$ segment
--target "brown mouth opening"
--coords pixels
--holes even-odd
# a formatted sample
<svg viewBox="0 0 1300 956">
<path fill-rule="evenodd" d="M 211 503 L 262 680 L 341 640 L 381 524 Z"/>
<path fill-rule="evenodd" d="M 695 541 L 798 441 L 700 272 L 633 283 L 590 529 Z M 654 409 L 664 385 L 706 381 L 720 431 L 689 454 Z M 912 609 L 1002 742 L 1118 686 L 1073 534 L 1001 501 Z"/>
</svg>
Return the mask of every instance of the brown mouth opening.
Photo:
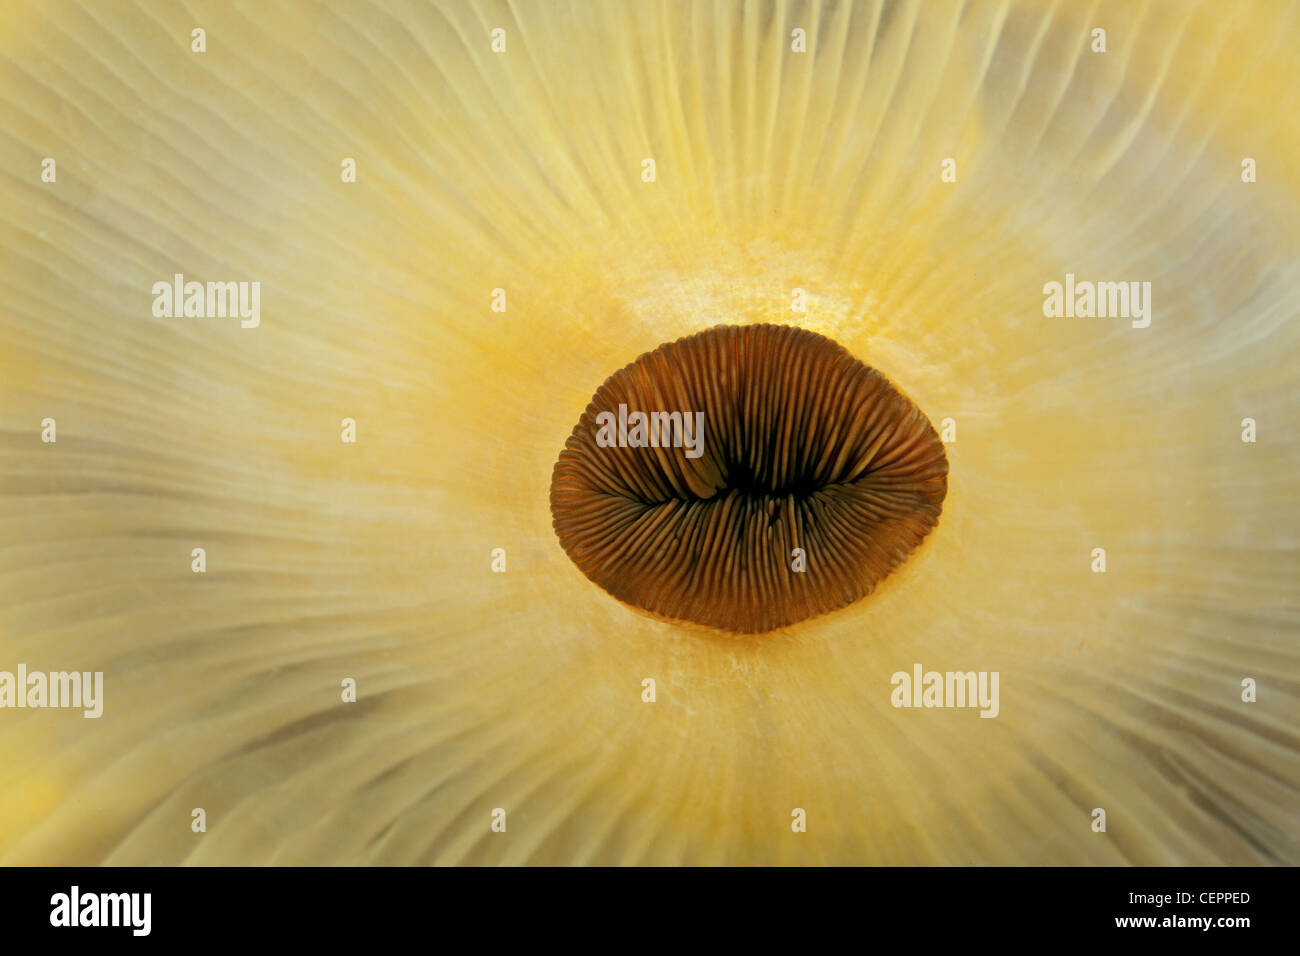
<svg viewBox="0 0 1300 956">
<path fill-rule="evenodd" d="M 660 617 L 740 633 L 761 633 L 847 606 L 870 592 L 908 557 L 937 523 L 947 488 L 948 464 L 943 446 L 926 416 L 881 373 L 865 365 L 828 337 L 794 327 L 761 324 L 717 327 L 660 346 L 614 374 L 601 386 L 571 434 L 554 468 L 550 494 L 553 523 L 562 548 L 584 575 L 617 599 Z"/>
</svg>

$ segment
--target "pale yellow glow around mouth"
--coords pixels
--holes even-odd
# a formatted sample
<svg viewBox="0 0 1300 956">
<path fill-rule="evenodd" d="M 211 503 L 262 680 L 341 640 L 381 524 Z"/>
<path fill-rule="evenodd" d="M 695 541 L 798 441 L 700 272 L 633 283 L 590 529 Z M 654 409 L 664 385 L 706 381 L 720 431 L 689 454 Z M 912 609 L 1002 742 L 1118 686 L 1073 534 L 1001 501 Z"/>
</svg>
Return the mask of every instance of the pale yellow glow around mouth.
<svg viewBox="0 0 1300 956">
<path fill-rule="evenodd" d="M 1297 444 L 1300 349 L 1299 6 L 1281 3 L 374 3 L 18 3 L 0 9 L 0 285 L 0 669 L 104 671 L 104 713 L 0 708 L 0 863 L 840 863 L 1141 864 L 1300 863 Z M 649 349 L 716 324 L 791 323 L 827 335 L 885 374 L 934 421 L 954 420 L 944 514 L 921 548 L 866 601 L 756 639 L 647 619 L 607 596 L 568 561 L 552 529 L 547 490 L 558 451 L 602 380 Z M 153 318 L 151 285 L 173 277 L 261 281 L 261 321 Z M 1000 673 L 1000 713 L 891 706 L 891 674 L 925 669 Z M 1078 279 L 1151 282 L 1152 322 L 1044 316 L 1044 284 Z M 191 573 L 192 548 L 206 548 L 207 573 Z M 57 183 L 41 182 L 42 158 L 57 159 Z M 1090 51 L 1092 28 L 1107 29 L 1107 52 Z M 57 443 L 41 443 L 42 419 L 57 420 Z M 193 27 L 206 29 L 207 52 L 190 52 Z M 358 702 L 340 701 L 342 679 L 356 679 Z M 339 441 L 343 418 L 357 422 L 356 444 Z M 357 182 L 340 181 L 343 157 L 356 159 Z M 793 29 L 807 30 L 808 53 L 791 51 Z"/>
</svg>

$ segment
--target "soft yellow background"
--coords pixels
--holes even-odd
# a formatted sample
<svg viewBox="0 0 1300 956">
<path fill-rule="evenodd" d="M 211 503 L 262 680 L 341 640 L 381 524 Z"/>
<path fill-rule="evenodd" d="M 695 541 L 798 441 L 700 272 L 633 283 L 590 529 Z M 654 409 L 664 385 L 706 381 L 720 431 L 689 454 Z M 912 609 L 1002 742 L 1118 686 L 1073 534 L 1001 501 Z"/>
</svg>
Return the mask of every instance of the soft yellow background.
<svg viewBox="0 0 1300 956">
<path fill-rule="evenodd" d="M 85 2 L 21 0 L 0 8 L 0 669 L 104 670 L 106 713 L 0 710 L 0 863 L 1300 863 L 1300 657 L 1297 390 L 1300 385 L 1300 7 L 1293 3 L 745 3 Z M 546 502 L 551 468 L 565 437 L 604 376 L 660 343 L 720 322 L 793 321 L 830 336 L 891 377 L 933 419 L 958 421 L 944 519 L 917 555 L 871 599 L 779 634 L 736 639 L 652 621 L 618 604 L 583 578 L 557 547 Z M 999 670 L 1002 712 L 893 710 L 888 678 L 916 662 L 940 670 Z M 150 286 L 172 277 L 262 282 L 261 328 L 226 319 L 154 319 Z M 1069 272 L 1082 279 L 1151 281 L 1154 321 L 1043 318 L 1041 287 Z M 207 548 L 207 575 L 190 573 L 190 548 Z M 1088 51 L 1092 27 L 1108 29 L 1108 53 Z M 339 442 L 341 418 L 357 419 L 358 444 Z M 1108 573 L 1089 572 L 1091 548 L 1107 548 Z M 790 312 L 792 288 L 809 290 L 809 313 Z M 58 420 L 58 444 L 39 442 L 42 418 Z M 359 182 L 339 182 L 342 157 L 357 159 Z M 359 703 L 340 703 L 342 678 L 358 680 Z M 1259 421 L 1258 444 L 1239 441 L 1244 416 Z M 57 158 L 58 183 L 39 181 L 43 156 Z M 1258 183 L 1239 181 L 1243 156 L 1258 160 Z M 1259 680 L 1259 702 L 1240 702 L 1244 676 Z M 790 52 L 792 28 L 808 30 L 808 54 Z M 489 30 L 507 29 L 507 54 L 491 53 Z M 1091 808 L 1107 809 L 1108 833 L 1090 832 Z M 508 313 L 488 310 L 494 287 L 508 289 Z M 489 572 L 494 547 L 508 550 L 507 574 Z M 642 678 L 658 680 L 658 703 L 641 703 Z M 506 834 L 488 831 L 494 807 L 508 810 Z M 207 810 L 208 833 L 191 833 L 191 808 Z M 791 833 L 791 808 L 807 810 L 808 833 Z M 943 158 L 957 159 L 957 184 L 939 182 Z M 189 52 L 193 27 L 207 30 L 207 53 Z M 645 156 L 657 159 L 657 183 L 640 181 Z"/>
</svg>

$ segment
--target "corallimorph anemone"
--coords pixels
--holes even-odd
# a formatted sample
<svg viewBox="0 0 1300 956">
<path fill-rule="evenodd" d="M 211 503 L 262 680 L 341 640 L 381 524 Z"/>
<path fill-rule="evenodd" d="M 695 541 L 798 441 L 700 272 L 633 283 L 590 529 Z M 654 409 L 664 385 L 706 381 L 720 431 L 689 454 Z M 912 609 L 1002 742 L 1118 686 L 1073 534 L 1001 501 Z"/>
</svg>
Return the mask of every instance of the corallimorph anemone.
<svg viewBox="0 0 1300 956">
<path fill-rule="evenodd" d="M 6 0 L 0 12 L 0 671 L 103 673 L 102 711 L 0 706 L 0 864 L 1300 864 L 1300 509 L 1296 509 L 1300 361 L 1300 5 L 1265 0 L 804 2 L 284 0 L 275 3 Z M 800 350 L 806 372 L 760 362 L 775 428 L 736 408 L 733 384 L 658 395 L 618 369 L 681 339 L 708 348 L 710 367 L 742 369 L 715 347 L 770 339 Z M 592 446 L 583 409 L 615 413 L 622 396 L 631 411 L 704 411 L 704 450 Z M 730 525 L 732 554 L 669 544 L 666 525 L 643 519 L 644 546 L 616 535 L 666 492 L 713 499 L 656 506 L 690 533 Z M 878 458 L 892 440 L 898 473 L 863 472 L 863 497 L 817 485 Z M 846 402 L 899 423 L 889 434 L 841 416 L 829 368 L 837 360 Z M 222 289 L 261 289 L 259 322 L 233 314 Z M 604 481 L 617 491 L 604 512 L 582 500 Z M 217 311 L 185 289 L 215 283 Z"/>
</svg>

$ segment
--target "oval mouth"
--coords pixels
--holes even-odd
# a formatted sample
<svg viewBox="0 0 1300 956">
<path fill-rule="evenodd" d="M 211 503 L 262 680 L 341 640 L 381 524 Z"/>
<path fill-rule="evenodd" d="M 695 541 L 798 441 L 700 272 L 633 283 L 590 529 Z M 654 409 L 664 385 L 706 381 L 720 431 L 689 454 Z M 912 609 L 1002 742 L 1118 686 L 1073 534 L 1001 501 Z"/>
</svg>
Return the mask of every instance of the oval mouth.
<svg viewBox="0 0 1300 956">
<path fill-rule="evenodd" d="M 869 594 L 913 552 L 938 521 L 947 488 L 948 464 L 942 443 L 925 414 L 882 375 L 827 337 L 795 327 L 758 324 L 716 327 L 660 346 L 614 374 L 601 385 L 570 435 L 553 470 L 550 497 L 553 524 L 562 548 L 586 577 L 619 600 L 663 618 L 744 634 L 768 632 L 846 606 Z"/>
</svg>

